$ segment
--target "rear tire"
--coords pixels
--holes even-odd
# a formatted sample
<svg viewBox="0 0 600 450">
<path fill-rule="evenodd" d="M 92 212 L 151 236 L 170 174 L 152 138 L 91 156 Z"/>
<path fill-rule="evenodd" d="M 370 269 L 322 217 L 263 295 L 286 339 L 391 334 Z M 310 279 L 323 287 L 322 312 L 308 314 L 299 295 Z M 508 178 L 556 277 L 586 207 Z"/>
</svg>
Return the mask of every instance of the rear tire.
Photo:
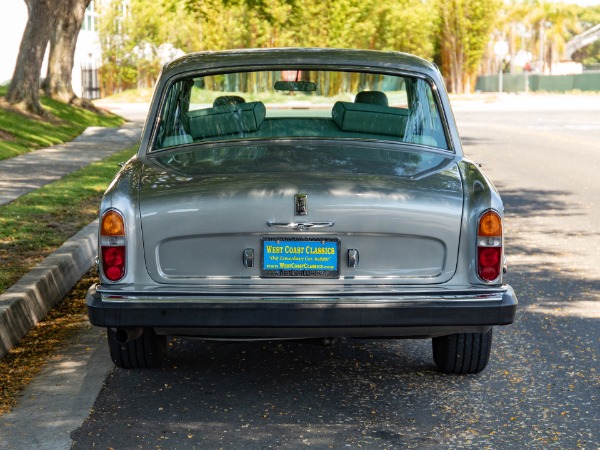
<svg viewBox="0 0 600 450">
<path fill-rule="evenodd" d="M 167 345 L 166 336 L 159 336 L 150 328 L 145 329 L 139 338 L 135 339 L 121 345 L 115 337 L 115 330 L 108 327 L 107 334 L 111 359 L 117 367 L 128 369 L 148 368 L 158 366 L 166 354 Z"/>
<path fill-rule="evenodd" d="M 478 373 L 484 370 L 488 363 L 490 356 L 492 344 L 492 328 L 486 333 L 460 333 L 447 336 L 432 338 L 432 344 L 434 361 L 441 372 L 449 374 L 473 374 Z"/>
</svg>

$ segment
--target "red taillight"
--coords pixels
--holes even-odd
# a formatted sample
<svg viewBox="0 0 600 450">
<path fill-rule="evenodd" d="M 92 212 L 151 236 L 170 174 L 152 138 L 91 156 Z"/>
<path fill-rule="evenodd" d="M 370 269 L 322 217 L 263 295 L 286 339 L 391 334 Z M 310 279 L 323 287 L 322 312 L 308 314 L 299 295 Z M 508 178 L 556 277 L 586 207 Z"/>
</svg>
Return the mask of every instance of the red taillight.
<svg viewBox="0 0 600 450">
<path fill-rule="evenodd" d="M 493 267 L 498 265 L 500 259 L 501 253 L 501 248 L 497 247 L 481 247 L 479 253 L 480 264 L 484 267 Z"/>
<path fill-rule="evenodd" d="M 102 261 L 104 274 L 109 280 L 114 281 L 120 280 L 125 274 L 125 246 L 116 246 L 112 247 L 108 246 L 102 246 Z"/>
<path fill-rule="evenodd" d="M 500 276 L 502 268 L 502 221 L 498 213 L 490 210 L 483 214 L 480 219 L 478 225 L 477 250 L 477 257 L 478 275 L 482 280 L 490 282 L 497 280 Z"/>
<path fill-rule="evenodd" d="M 101 259 L 104 276 L 111 281 L 117 281 L 123 278 L 125 274 L 126 264 L 125 228 L 123 219 L 120 213 L 114 210 L 108 210 L 102 217 L 100 228 Z"/>
</svg>

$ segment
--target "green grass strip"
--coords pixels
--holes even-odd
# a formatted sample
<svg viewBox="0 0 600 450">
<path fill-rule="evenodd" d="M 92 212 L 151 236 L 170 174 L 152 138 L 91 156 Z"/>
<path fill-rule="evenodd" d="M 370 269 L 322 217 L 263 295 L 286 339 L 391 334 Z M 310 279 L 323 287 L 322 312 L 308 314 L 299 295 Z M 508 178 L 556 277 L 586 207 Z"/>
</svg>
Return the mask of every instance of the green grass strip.
<svg viewBox="0 0 600 450">
<path fill-rule="evenodd" d="M 55 250 L 78 231 L 98 217 L 99 204 L 103 193 L 112 179 L 119 169 L 119 163 L 128 160 L 135 152 L 136 148 L 132 147 L 114 154 L 108 158 L 85 167 L 41 188 L 0 207 L 0 294 L 17 281 L 37 264 Z"/>
<path fill-rule="evenodd" d="M 89 126 L 114 127 L 122 125 L 123 119 L 107 112 L 103 114 L 97 114 L 85 109 L 50 99 L 42 96 L 41 103 L 55 119 L 47 120 L 31 117 L 4 109 L 0 107 L 0 160 L 5 159 L 29 152 L 33 150 L 70 141 L 79 135 Z M 0 97 L 5 97 L 7 87 L 0 87 Z"/>
</svg>

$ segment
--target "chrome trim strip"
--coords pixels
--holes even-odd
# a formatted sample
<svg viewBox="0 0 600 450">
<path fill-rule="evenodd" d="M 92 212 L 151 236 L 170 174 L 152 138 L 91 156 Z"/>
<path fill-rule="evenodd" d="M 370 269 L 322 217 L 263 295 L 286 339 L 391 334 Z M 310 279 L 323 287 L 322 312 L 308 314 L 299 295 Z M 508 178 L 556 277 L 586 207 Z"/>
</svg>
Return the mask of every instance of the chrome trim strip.
<svg viewBox="0 0 600 450">
<path fill-rule="evenodd" d="M 333 227 L 335 223 L 334 221 L 310 222 L 284 222 L 268 221 L 267 224 L 270 227 L 276 227 L 283 228 L 300 231 L 304 231 L 309 230 L 315 228 L 320 228 Z"/>
<path fill-rule="evenodd" d="M 224 304 L 255 303 L 271 304 L 282 303 L 294 303 L 299 305 L 340 304 L 350 304 L 374 307 L 384 304 L 403 304 L 407 305 L 419 303 L 425 304 L 450 302 L 486 304 L 497 304 L 502 302 L 504 292 L 496 292 L 487 294 L 447 295 L 441 295 L 384 296 L 380 295 L 352 296 L 341 296 L 337 297 L 329 295 L 322 296 L 264 295 L 233 295 L 229 296 L 217 295 L 200 296 L 196 295 L 187 296 L 157 295 L 150 295 L 143 293 L 135 293 L 124 295 L 114 295 L 107 293 L 100 293 L 103 303 L 152 304 L 188 304 L 192 303 L 203 304 L 213 304 L 220 303 Z"/>
</svg>

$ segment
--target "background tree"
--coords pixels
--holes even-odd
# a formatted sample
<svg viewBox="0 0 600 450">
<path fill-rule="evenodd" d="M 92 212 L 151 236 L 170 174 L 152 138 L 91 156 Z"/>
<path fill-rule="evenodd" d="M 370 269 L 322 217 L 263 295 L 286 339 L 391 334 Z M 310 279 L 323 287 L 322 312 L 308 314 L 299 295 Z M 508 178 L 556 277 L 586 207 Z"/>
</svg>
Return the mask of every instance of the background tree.
<svg viewBox="0 0 600 450">
<path fill-rule="evenodd" d="M 574 35 L 581 31 L 577 19 L 574 5 L 567 5 L 560 3 L 553 3 L 534 1 L 525 18 L 532 28 L 535 39 L 535 46 L 532 52 L 536 55 L 539 62 L 538 70 L 543 74 L 546 70 L 552 73 L 552 65 L 558 62 L 561 58 L 565 48 L 566 42 Z"/>
<path fill-rule="evenodd" d="M 597 69 L 600 69 L 600 39 L 578 50 L 572 55 L 573 60 L 580 62 L 585 66 Z M 589 29 L 596 25 L 600 24 L 600 5 L 589 7 L 577 7 L 577 13 L 578 21 L 582 31 Z"/>
<path fill-rule="evenodd" d="M 426 0 L 338 0 L 334 2 L 319 0 L 165 0 L 157 2 L 146 0 L 111 0 L 102 16 L 103 79 L 109 91 L 153 85 L 163 62 L 160 53 L 161 44 L 168 43 L 185 52 L 255 47 L 282 47 L 286 46 L 356 48 L 401 51 L 438 61 L 450 92 L 471 92 L 476 77 L 484 67 L 485 73 L 497 72 L 499 66 L 492 49 L 496 38 L 509 40 L 511 65 L 517 51 L 522 49 L 531 52 L 536 58 L 542 46 L 547 63 L 557 61 L 567 39 L 576 32 L 579 22 L 571 12 L 579 7 L 551 3 L 547 0 Z M 528 37 L 518 34 L 517 29 L 524 29 Z M 540 23 L 544 23 L 543 36 L 540 35 Z"/>
<path fill-rule="evenodd" d="M 40 74 L 45 52 L 50 42 L 50 51 L 47 75 L 44 85 L 45 92 L 55 99 L 65 102 L 74 102 L 77 98 L 72 88 L 72 76 L 75 48 L 85 11 L 91 0 L 25 0 L 28 11 L 28 19 L 22 39 L 12 79 L 5 99 L 11 104 L 20 104 L 23 109 L 41 116 L 47 115 L 39 100 Z M 88 107 L 93 108 L 90 103 Z"/>
<path fill-rule="evenodd" d="M 101 14 L 101 38 L 104 61 L 102 71 L 106 93 L 135 86 L 151 85 L 156 78 L 161 65 L 159 48 L 165 41 L 186 52 L 256 47 L 284 47 L 289 46 L 312 47 L 368 48 L 411 52 L 430 60 L 433 56 L 434 48 L 435 22 L 431 13 L 435 0 L 412 1 L 408 0 L 340 0 L 332 3 L 319 0 L 199 0 L 149 2 L 145 0 L 113 0 Z M 124 12 L 124 4 L 130 8 Z"/>
<path fill-rule="evenodd" d="M 456 93 L 471 92 L 485 50 L 490 40 L 490 36 L 500 5 L 500 0 L 452 0 L 448 1 L 440 0 L 438 6 L 440 24 L 439 45 L 442 68 L 449 91 Z"/>
<path fill-rule="evenodd" d="M 72 74 L 74 63 L 74 56 L 78 37 L 86 9 L 92 0 L 63 0 L 56 6 L 56 21 L 50 39 L 50 50 L 47 74 L 43 84 L 43 88 L 46 94 L 65 103 L 75 102 L 78 98 L 72 89 Z"/>
<path fill-rule="evenodd" d="M 128 43 L 128 39 L 125 30 L 124 22 L 127 13 L 125 9 L 125 3 L 121 1 L 114 1 L 101 4 L 101 17 L 98 24 L 102 53 L 103 62 L 100 68 L 100 76 L 102 84 L 102 92 L 106 95 L 110 95 L 116 91 L 120 91 L 134 87 L 137 80 L 137 74 Z"/>
<path fill-rule="evenodd" d="M 514 1 L 502 3 L 501 9 L 494 33 L 496 37 L 507 39 L 510 49 L 510 63 L 511 73 L 517 72 L 514 57 L 518 51 L 530 56 L 530 67 L 540 73 L 552 72 L 552 67 L 563 60 L 566 44 L 571 38 L 588 28 L 600 23 L 600 7 L 583 7 L 572 4 L 557 3 L 537 0 Z M 487 73 L 498 71 L 497 67 L 490 71 L 491 64 L 486 64 Z M 495 55 L 490 51 L 487 61 L 494 61 Z M 598 10 L 598 15 L 593 14 L 594 10 Z"/>
<path fill-rule="evenodd" d="M 164 57 L 161 53 L 166 42 L 168 49 L 179 48 L 188 51 L 199 48 L 204 33 L 203 29 L 194 16 L 187 11 L 183 2 L 176 0 L 164 0 L 160 2 L 149 2 L 145 0 L 114 0 L 99 4 L 100 19 L 98 24 L 103 63 L 100 69 L 102 92 L 107 95 L 127 89 L 138 87 L 151 87 L 158 76 Z M 222 1 L 207 0 L 201 3 L 209 9 L 222 7 Z M 224 22 L 220 27 L 227 26 Z M 218 36 L 223 37 L 223 31 Z"/>
</svg>

